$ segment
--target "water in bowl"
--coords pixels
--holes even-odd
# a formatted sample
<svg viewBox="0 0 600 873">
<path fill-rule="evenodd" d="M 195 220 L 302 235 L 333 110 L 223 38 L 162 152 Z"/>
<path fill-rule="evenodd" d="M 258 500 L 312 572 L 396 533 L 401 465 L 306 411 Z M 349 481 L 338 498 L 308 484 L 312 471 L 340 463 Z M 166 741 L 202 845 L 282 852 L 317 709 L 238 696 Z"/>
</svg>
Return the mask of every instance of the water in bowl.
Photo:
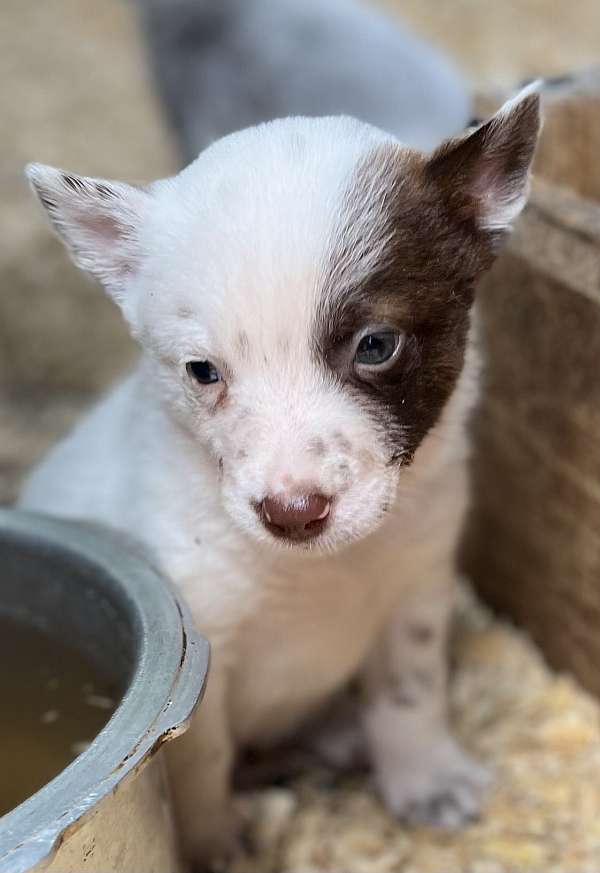
<svg viewBox="0 0 600 873">
<path fill-rule="evenodd" d="M 54 640 L 29 626 L 0 616 L 0 817 L 11 810 L 53 778 L 82 752 L 108 721 L 115 707 L 114 689 L 102 679 L 82 655 L 66 643 Z"/>
</svg>

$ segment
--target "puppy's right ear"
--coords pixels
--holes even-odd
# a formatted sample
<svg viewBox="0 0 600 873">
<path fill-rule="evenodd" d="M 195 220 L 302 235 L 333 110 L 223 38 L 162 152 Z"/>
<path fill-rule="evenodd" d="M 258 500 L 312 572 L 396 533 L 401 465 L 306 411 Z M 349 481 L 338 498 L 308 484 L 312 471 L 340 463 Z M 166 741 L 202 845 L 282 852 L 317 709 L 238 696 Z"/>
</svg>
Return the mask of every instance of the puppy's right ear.
<svg viewBox="0 0 600 873">
<path fill-rule="evenodd" d="M 153 197 L 148 191 L 122 183 L 84 177 L 66 173 L 61 170 L 39 164 L 29 164 L 26 169 L 26 174 L 33 188 L 46 210 L 55 230 L 62 240 L 76 265 L 96 277 L 121 306 L 125 306 L 128 285 L 136 274 L 144 254 L 140 238 L 140 230 Z"/>
<path fill-rule="evenodd" d="M 527 198 L 530 170 L 541 127 L 540 97 L 538 92 L 539 82 L 534 82 L 509 101 L 489 120 L 462 138 L 445 142 L 432 155 L 426 165 L 426 171 L 429 178 L 434 180 L 454 207 L 455 212 L 463 217 L 473 216 L 480 230 L 501 235 L 508 230 L 523 208 Z"/>
</svg>

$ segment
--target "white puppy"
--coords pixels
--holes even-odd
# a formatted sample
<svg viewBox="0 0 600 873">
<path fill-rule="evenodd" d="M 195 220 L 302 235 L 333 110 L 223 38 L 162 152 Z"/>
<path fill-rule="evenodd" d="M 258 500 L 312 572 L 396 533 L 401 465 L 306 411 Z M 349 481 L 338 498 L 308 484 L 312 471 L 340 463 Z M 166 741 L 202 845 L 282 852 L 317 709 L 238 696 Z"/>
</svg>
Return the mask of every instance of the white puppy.
<svg viewBox="0 0 600 873">
<path fill-rule="evenodd" d="M 243 131 L 215 143 L 178 176 L 142 188 L 76 176 L 33 164 L 27 174 L 76 263 L 99 279 L 121 308 L 144 352 L 138 367 L 44 462 L 25 486 L 21 505 L 63 516 L 93 519 L 124 530 L 144 541 L 185 596 L 214 653 L 208 691 L 189 733 L 172 747 L 171 766 L 177 809 L 188 855 L 200 863 L 228 849 L 235 831 L 229 784 L 238 749 L 278 742 L 314 715 L 352 677 L 361 677 L 363 690 L 360 724 L 383 801 L 396 815 L 454 826 L 477 813 L 483 776 L 448 733 L 446 722 L 446 639 L 454 579 L 454 553 L 467 500 L 465 421 L 475 395 L 476 369 L 472 348 L 471 311 L 476 279 L 490 266 L 502 237 L 524 204 L 539 124 L 538 96 L 526 92 L 471 134 L 444 144 L 429 157 L 408 149 L 388 134 L 348 118 L 286 119 Z"/>
</svg>

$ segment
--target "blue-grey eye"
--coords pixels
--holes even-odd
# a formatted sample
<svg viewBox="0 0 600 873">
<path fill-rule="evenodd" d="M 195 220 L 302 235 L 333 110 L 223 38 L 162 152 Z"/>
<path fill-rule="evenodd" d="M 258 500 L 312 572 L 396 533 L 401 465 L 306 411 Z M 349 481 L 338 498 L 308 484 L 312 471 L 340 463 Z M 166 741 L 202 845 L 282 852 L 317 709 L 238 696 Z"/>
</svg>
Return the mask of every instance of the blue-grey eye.
<svg viewBox="0 0 600 873">
<path fill-rule="evenodd" d="M 392 331 L 378 331 L 364 336 L 360 341 L 355 352 L 354 363 L 359 365 L 376 367 L 389 361 L 394 355 L 400 344 L 400 336 L 396 333 Z"/>
<path fill-rule="evenodd" d="M 216 367 L 208 360 L 189 361 L 186 366 L 189 374 L 194 380 L 201 384 L 206 385 L 215 383 L 220 381 L 221 377 Z"/>
</svg>

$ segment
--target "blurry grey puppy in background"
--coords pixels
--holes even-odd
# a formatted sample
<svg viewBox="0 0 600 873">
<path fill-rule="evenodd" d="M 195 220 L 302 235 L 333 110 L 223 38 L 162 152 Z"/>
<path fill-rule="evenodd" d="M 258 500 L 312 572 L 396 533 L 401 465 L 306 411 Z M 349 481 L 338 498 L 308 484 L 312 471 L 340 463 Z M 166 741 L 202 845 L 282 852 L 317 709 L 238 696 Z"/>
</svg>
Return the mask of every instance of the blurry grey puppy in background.
<svg viewBox="0 0 600 873">
<path fill-rule="evenodd" d="M 311 116 L 348 114 L 388 131 L 408 145 L 427 151 L 464 128 L 471 114 L 469 90 L 460 75 L 440 52 L 400 27 L 397 23 L 366 4 L 352 0 L 137 0 L 155 80 L 179 142 L 183 161 L 187 163 L 214 140 L 233 131 L 278 117 L 301 115 Z"/>
</svg>

